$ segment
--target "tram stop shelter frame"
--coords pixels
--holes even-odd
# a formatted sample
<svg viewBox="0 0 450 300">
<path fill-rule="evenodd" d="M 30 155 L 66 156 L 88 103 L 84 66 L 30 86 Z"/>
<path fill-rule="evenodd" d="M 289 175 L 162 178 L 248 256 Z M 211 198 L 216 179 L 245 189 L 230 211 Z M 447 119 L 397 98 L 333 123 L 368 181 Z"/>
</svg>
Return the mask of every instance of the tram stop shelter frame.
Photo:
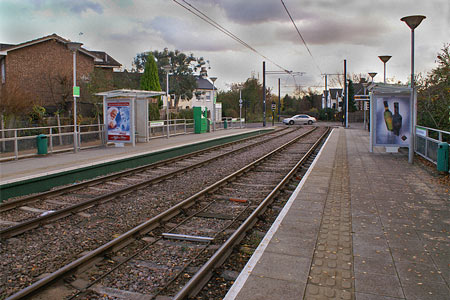
<svg viewBox="0 0 450 300">
<path fill-rule="evenodd" d="M 97 93 L 94 95 L 103 97 L 103 105 L 104 127 L 106 143 L 109 141 L 117 143 L 131 143 L 134 148 L 137 139 L 138 142 L 149 142 L 149 129 L 148 124 L 149 118 L 148 111 L 149 99 L 156 96 L 162 96 L 166 94 L 165 92 L 155 91 L 136 90 L 126 89 L 120 89 L 118 90 L 114 90 Z M 130 141 L 119 141 L 121 140 L 113 141 L 109 140 L 108 135 L 107 111 L 108 105 L 113 102 L 120 102 L 129 104 L 129 109 Z"/>
<path fill-rule="evenodd" d="M 415 136 L 415 128 L 417 121 L 416 119 L 417 115 L 416 109 L 417 105 L 417 91 L 408 86 L 379 83 L 375 83 L 369 86 L 370 96 L 370 152 L 374 152 L 374 146 L 385 146 L 387 152 L 397 152 L 400 145 L 395 144 L 390 144 L 389 142 L 383 143 L 377 143 L 377 134 L 379 134 L 377 128 L 380 122 L 382 123 L 386 122 L 380 118 L 377 112 L 377 105 L 380 106 L 381 101 L 394 99 L 393 100 L 404 98 L 407 99 L 407 121 L 405 125 L 405 116 L 403 116 L 403 125 L 408 126 L 409 141 L 408 141 L 407 145 L 401 145 L 408 147 L 408 159 L 409 163 L 412 163 L 414 154 Z"/>
</svg>

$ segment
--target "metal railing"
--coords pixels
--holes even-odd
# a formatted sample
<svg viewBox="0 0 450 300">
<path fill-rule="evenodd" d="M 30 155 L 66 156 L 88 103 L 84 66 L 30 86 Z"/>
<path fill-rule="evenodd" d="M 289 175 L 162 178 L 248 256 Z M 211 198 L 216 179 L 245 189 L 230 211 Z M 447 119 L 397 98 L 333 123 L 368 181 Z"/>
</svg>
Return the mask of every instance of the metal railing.
<svg viewBox="0 0 450 300">
<path fill-rule="evenodd" d="M 74 146 L 73 142 L 74 136 L 73 125 L 65 125 L 63 126 L 53 126 L 22 128 L 4 129 L 0 129 L 0 161 L 17 160 L 17 159 L 35 156 L 37 151 L 37 139 L 40 134 L 46 135 L 48 148 L 47 153 L 55 153 L 74 150 Z M 194 133 L 194 119 L 173 119 L 171 120 L 148 121 L 149 135 L 148 140 L 153 139 Z M 86 149 L 106 145 L 106 137 L 104 124 L 95 124 L 91 125 L 77 125 L 77 138 L 79 149 Z M 244 127 L 244 119 L 241 123 L 238 118 L 223 118 L 222 121 L 216 123 L 216 130 L 239 128 Z"/>
<path fill-rule="evenodd" d="M 223 117 L 221 121 L 217 121 L 216 124 L 216 130 L 228 129 L 239 128 L 244 128 L 245 126 L 245 120 L 243 119 L 227 117 Z"/>
<path fill-rule="evenodd" d="M 444 141 L 450 141 L 450 132 L 422 126 L 415 126 L 415 152 L 419 155 L 431 162 L 437 165 L 437 154 L 438 144 Z"/>
<path fill-rule="evenodd" d="M 38 127 L 22 128 L 4 129 L 0 130 L 0 149 L 1 147 L 0 161 L 3 161 L 35 156 L 37 147 L 37 139 L 39 135 L 44 134 L 48 140 L 48 153 L 54 153 L 74 150 L 73 140 L 74 134 L 73 125 L 66 125 L 62 126 L 52 126 Z M 79 149 L 86 149 L 100 146 L 105 144 L 104 133 L 104 124 L 95 124 L 93 125 L 77 125 L 77 137 Z"/>
<path fill-rule="evenodd" d="M 173 119 L 171 120 L 164 120 L 150 121 L 148 122 L 149 132 L 149 139 L 153 139 L 158 138 L 178 135 L 189 134 L 194 133 L 194 119 Z"/>
</svg>

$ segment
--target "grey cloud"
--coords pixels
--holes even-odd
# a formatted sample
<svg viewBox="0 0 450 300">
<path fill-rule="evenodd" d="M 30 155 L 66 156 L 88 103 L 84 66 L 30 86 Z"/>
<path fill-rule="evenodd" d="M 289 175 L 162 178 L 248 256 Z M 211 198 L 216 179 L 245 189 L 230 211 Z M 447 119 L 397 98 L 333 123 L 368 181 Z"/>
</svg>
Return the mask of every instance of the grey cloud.
<svg viewBox="0 0 450 300">
<path fill-rule="evenodd" d="M 370 22 L 357 22 L 357 20 L 351 20 L 347 19 L 343 20 L 328 19 L 314 20 L 314 21 L 297 24 L 297 26 L 308 44 L 323 45 L 341 43 L 348 43 L 357 45 L 362 44 L 369 45 L 374 44 L 381 35 L 386 29 L 386 25 L 378 24 L 376 28 L 370 25 Z M 294 43 L 301 43 L 300 39 L 295 29 L 290 22 L 289 26 L 285 26 L 276 30 L 275 34 L 285 39 Z"/>
<path fill-rule="evenodd" d="M 99 14 L 103 14 L 103 7 L 99 4 L 92 1 L 86 0 L 80 0 L 76 1 L 68 1 L 68 5 L 70 10 L 75 13 L 80 14 L 89 10 L 91 10 Z"/>
<path fill-rule="evenodd" d="M 169 17 L 157 17 L 145 23 L 146 26 L 149 26 L 158 33 L 163 40 L 181 50 L 186 49 L 192 50 L 213 51 L 223 51 L 236 49 L 235 44 L 227 37 L 221 38 L 217 38 L 217 32 L 208 36 L 208 31 L 198 30 L 198 28 L 186 23 L 180 19 Z M 210 29 L 210 25 L 205 24 L 206 28 Z"/>
<path fill-rule="evenodd" d="M 51 10 L 53 13 L 58 14 L 62 12 L 66 11 L 80 15 L 79 14 L 92 10 L 98 14 L 103 14 L 103 9 L 102 5 L 92 0 L 75 0 L 77 1 L 69 0 L 52 0 L 48 1 L 42 0 L 32 0 L 32 4 L 33 3 L 36 10 Z"/>
</svg>

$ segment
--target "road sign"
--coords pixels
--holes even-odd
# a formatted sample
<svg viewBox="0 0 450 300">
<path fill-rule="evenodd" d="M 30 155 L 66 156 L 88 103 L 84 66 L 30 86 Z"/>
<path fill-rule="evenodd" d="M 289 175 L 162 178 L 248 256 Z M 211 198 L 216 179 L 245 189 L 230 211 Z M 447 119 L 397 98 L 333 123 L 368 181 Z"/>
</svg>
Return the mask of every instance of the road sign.
<svg viewBox="0 0 450 300">
<path fill-rule="evenodd" d="M 80 87 L 78 86 L 73 86 L 73 97 L 80 97 Z"/>
<path fill-rule="evenodd" d="M 243 101 L 242 99 L 239 99 L 239 104 L 242 105 Z"/>
<path fill-rule="evenodd" d="M 272 104 L 271 109 L 272 107 L 273 112 L 276 108 L 276 104 Z"/>
<path fill-rule="evenodd" d="M 354 95 L 354 100 L 357 101 L 366 101 L 370 100 L 370 96 L 368 95 Z"/>
</svg>

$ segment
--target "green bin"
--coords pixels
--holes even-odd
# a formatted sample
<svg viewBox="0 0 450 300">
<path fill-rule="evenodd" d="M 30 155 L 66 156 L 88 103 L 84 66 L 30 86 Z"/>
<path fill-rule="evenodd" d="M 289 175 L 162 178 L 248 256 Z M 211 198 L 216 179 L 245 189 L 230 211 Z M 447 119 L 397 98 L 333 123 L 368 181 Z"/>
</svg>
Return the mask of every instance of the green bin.
<svg viewBox="0 0 450 300">
<path fill-rule="evenodd" d="M 448 172 L 449 170 L 449 144 L 444 142 L 438 144 L 437 155 L 437 167 L 438 171 Z"/>
<path fill-rule="evenodd" d="M 37 136 L 37 154 L 47 154 L 47 136 L 43 134 L 41 134 Z"/>
<path fill-rule="evenodd" d="M 225 118 L 224 123 L 224 129 L 227 129 L 228 126 L 227 121 Z"/>
</svg>

